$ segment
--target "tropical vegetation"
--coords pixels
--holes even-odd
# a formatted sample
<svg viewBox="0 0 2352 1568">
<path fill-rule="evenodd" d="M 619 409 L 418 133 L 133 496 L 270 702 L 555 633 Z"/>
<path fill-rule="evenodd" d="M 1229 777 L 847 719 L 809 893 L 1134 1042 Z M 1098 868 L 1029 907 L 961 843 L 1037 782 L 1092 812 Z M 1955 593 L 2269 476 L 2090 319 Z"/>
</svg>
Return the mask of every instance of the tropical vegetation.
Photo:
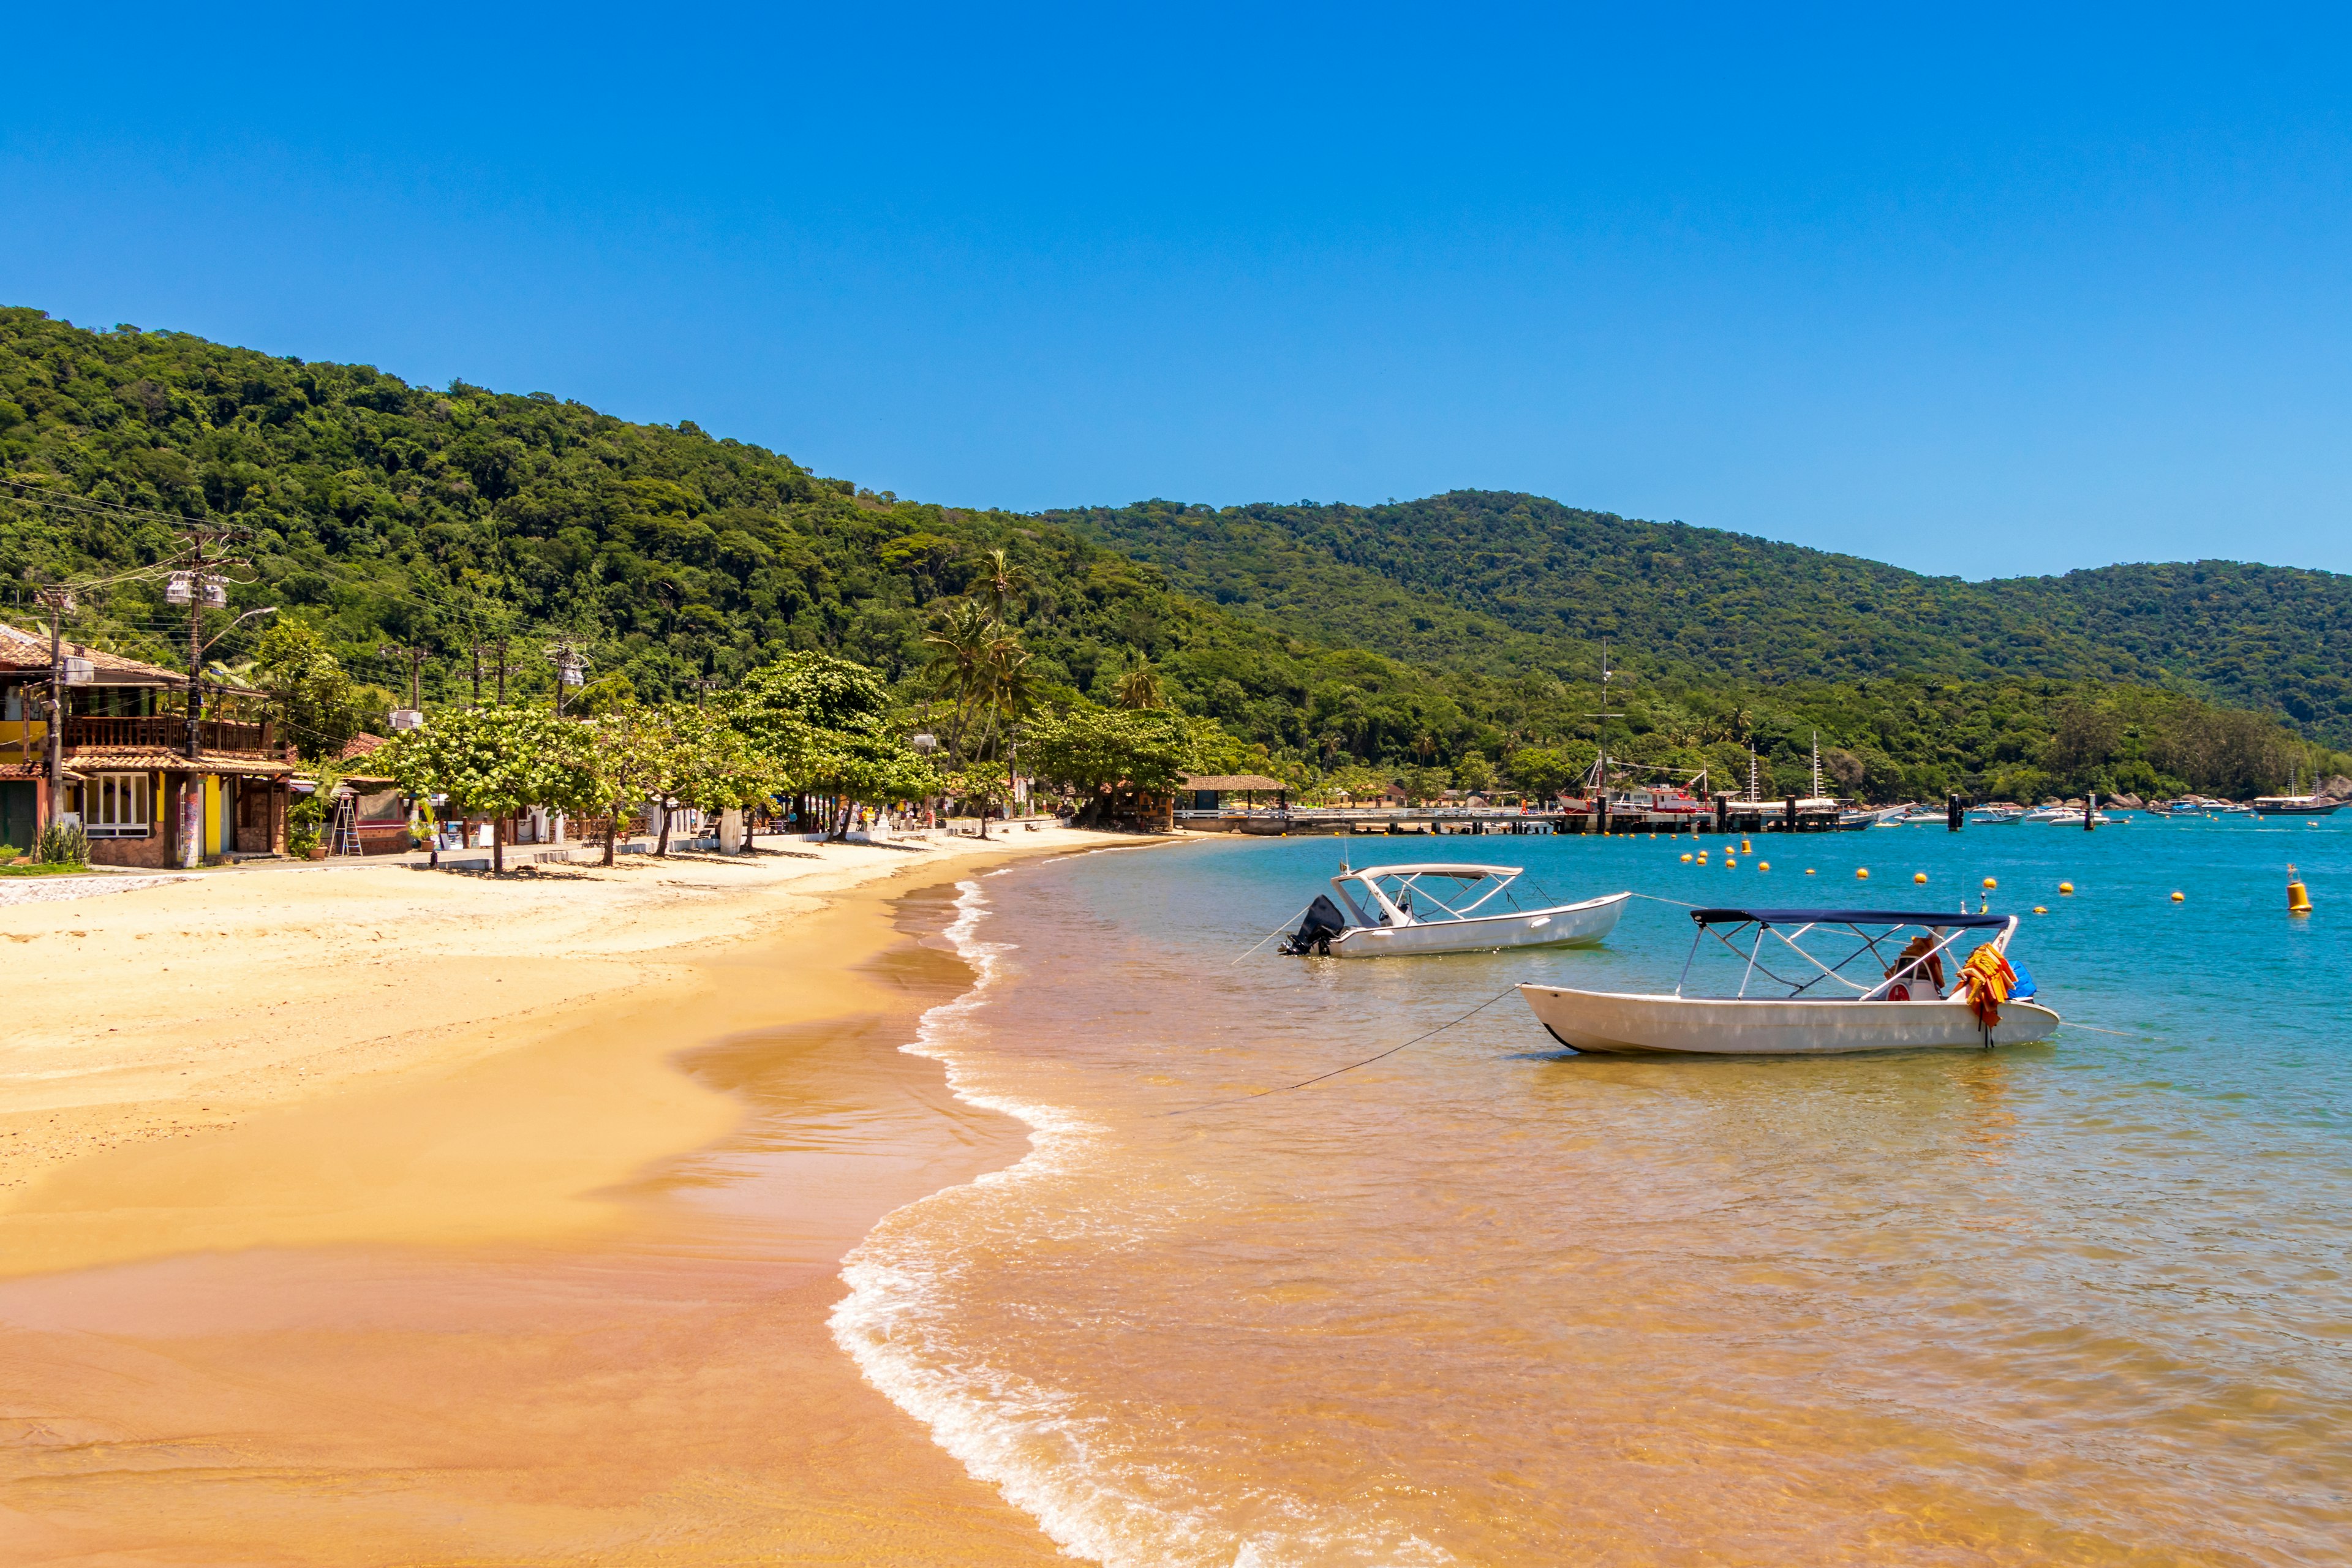
<svg viewBox="0 0 2352 1568">
<path fill-rule="evenodd" d="M 81 582 L 74 636 L 167 665 L 177 662 L 190 613 L 165 602 L 162 571 L 201 521 L 238 562 L 223 606 L 195 612 L 219 644 L 206 674 L 220 703 L 266 707 L 308 755 L 331 759 L 416 689 L 436 731 L 458 713 L 554 713 L 562 648 L 586 665 L 564 710 L 585 720 L 594 806 L 651 797 L 716 801 L 761 788 L 839 803 L 953 793 L 995 802 L 1017 764 L 1098 810 L 1191 770 L 1268 773 L 1307 794 L 1373 776 L 1425 795 L 1445 788 L 1557 788 L 1589 766 L 1605 726 L 1612 757 L 1737 788 L 1754 767 L 1769 790 L 1809 782 L 1815 739 L 1837 784 L 1865 797 L 2189 787 L 2237 794 L 2349 771 L 2352 578 L 2211 563 L 1973 584 L 1678 524 L 1637 523 L 1528 497 L 1465 492 L 1382 508 L 1143 506 L 1035 515 L 905 501 L 695 426 L 632 423 L 548 395 L 418 386 L 366 366 L 303 362 L 129 326 L 92 332 L 29 310 L 0 310 L 0 583 Z M 1601 700 L 1602 639 L 1628 670 Z M 485 773 L 467 787 L 522 798 Z"/>
</svg>

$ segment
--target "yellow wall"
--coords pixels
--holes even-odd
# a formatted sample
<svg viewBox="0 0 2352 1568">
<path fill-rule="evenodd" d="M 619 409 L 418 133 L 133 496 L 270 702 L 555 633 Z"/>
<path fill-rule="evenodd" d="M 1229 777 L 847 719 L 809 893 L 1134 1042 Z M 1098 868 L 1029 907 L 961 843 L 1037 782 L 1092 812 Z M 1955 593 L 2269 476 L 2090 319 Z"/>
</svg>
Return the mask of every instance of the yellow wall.
<svg viewBox="0 0 2352 1568">
<path fill-rule="evenodd" d="M 0 752 L 13 753 L 20 742 L 28 744 L 37 753 L 40 749 L 47 734 L 46 721 L 34 720 L 11 721 L 0 721 Z"/>
<path fill-rule="evenodd" d="M 204 775 L 203 780 L 203 795 L 200 811 L 202 823 L 202 854 L 206 858 L 215 857 L 221 853 L 219 779 L 213 775 Z"/>
</svg>

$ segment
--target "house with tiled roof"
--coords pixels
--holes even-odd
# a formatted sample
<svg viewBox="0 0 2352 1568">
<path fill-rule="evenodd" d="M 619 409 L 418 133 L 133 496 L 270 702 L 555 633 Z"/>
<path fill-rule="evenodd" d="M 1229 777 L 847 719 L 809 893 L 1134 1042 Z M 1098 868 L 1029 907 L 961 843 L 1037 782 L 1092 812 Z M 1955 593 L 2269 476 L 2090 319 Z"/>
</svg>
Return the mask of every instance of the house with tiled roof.
<svg viewBox="0 0 2352 1568">
<path fill-rule="evenodd" d="M 89 835 L 93 863 L 156 868 L 196 865 L 231 856 L 283 852 L 292 752 L 273 736 L 270 725 L 202 716 L 189 723 L 186 677 L 170 669 L 59 637 L 0 623 L 0 842 L 25 848 L 51 820 L 78 822 Z M 49 721 L 62 699 L 62 721 Z"/>
</svg>

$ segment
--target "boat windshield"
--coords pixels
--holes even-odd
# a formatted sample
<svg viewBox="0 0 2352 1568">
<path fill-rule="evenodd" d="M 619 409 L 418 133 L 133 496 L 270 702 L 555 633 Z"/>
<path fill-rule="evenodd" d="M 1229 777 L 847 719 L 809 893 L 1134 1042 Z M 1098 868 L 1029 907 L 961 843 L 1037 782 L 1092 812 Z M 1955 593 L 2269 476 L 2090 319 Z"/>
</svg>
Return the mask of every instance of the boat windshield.
<svg viewBox="0 0 2352 1568">
<path fill-rule="evenodd" d="M 1953 945 L 1970 931 L 1987 936 L 1997 951 L 2005 949 L 2016 919 L 2006 915 L 1849 910 L 1753 910 L 1704 909 L 1692 911 L 1697 931 L 1675 994 L 1706 994 L 1687 990 L 1703 952 L 1714 956 L 1708 973 L 1725 973 L 1727 959 L 1739 966 L 1737 988 L 1725 994 L 1742 1000 L 1760 992 L 1784 999 L 1834 1000 L 1924 999 L 1947 994 L 1964 958 Z"/>
</svg>

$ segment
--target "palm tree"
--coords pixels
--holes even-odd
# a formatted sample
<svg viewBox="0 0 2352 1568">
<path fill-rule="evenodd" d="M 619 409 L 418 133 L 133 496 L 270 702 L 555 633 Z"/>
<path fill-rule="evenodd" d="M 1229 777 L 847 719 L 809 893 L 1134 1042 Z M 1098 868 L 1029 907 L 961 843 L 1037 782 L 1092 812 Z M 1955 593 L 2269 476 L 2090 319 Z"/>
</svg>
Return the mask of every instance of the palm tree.
<svg viewBox="0 0 2352 1568">
<path fill-rule="evenodd" d="M 1001 620 L 1004 616 L 1007 605 L 1029 587 L 1029 577 L 1024 569 L 1010 562 L 1005 550 L 999 548 L 989 551 L 983 558 L 982 589 L 989 597 L 992 614 Z"/>
<path fill-rule="evenodd" d="M 1139 652 L 1137 663 L 1119 679 L 1115 689 L 1115 698 L 1119 707 L 1129 710 L 1153 709 L 1163 705 L 1164 696 L 1158 670 L 1146 655 Z"/>
<path fill-rule="evenodd" d="M 983 671 L 983 689 L 980 701 L 988 713 L 988 727 L 977 752 L 983 756 L 992 752 L 999 718 L 1013 721 L 1034 703 L 1039 683 L 1028 653 L 1013 629 L 993 622 L 995 635 L 989 643 Z"/>
<path fill-rule="evenodd" d="M 955 704 L 950 736 L 950 766 L 961 762 L 961 738 L 968 717 L 985 699 L 992 679 L 990 669 L 993 648 L 1003 634 L 1003 626 L 975 602 L 968 599 L 957 602 L 923 638 L 931 650 L 931 668 L 940 689 Z"/>
</svg>

